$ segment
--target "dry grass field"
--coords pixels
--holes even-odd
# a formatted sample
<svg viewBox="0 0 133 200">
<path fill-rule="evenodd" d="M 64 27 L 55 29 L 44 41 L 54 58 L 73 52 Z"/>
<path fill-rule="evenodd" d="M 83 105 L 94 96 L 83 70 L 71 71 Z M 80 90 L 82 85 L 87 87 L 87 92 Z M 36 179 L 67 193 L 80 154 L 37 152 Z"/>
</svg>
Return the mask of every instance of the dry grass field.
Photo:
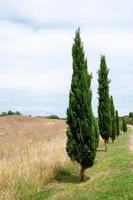
<svg viewBox="0 0 133 200">
<path fill-rule="evenodd" d="M 37 117 L 10 116 L 9 116 L 7 117 L 1 117 L 0 120 L 0 199 L 14 200 L 14 189 L 15 185 L 20 178 L 29 183 L 35 185 L 39 190 L 42 186 L 50 181 L 56 174 L 57 169 L 61 168 L 66 165 L 71 163 L 70 162 L 65 151 L 66 135 L 66 125 L 65 121 L 59 120 L 54 120 Z"/>
<path fill-rule="evenodd" d="M 7 156 L 9 156 L 9 157 L 15 152 L 19 150 L 24 146 L 27 144 L 31 144 L 36 143 L 41 140 L 42 142 L 45 141 L 45 142 L 50 141 L 56 138 L 63 137 L 65 137 L 66 126 L 65 121 L 59 120 L 51 120 L 43 118 L 37 117 L 33 117 L 13 116 L 8 116 L 6 117 L 0 117 L 0 148 L 1 146 L 0 154 L 0 158 Z"/>
</svg>

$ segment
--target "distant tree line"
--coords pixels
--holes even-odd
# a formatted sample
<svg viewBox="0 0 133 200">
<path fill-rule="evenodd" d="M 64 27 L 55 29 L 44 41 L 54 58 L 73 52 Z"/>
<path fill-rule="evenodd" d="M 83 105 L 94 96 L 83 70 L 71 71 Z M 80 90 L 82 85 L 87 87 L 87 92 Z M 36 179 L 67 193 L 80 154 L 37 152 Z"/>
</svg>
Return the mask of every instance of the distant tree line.
<svg viewBox="0 0 133 200">
<path fill-rule="evenodd" d="M 9 110 L 8 112 L 2 112 L 0 115 L 0 116 L 4 116 L 15 115 L 21 115 L 23 114 L 18 111 L 12 112 L 14 111 Z M 66 118 L 61 118 L 57 115 L 53 114 L 54 115 L 44 116 L 37 116 L 40 117 L 51 119 L 59 119 L 66 120 Z M 32 115 L 29 115 L 29 117 L 32 117 Z"/>
<path fill-rule="evenodd" d="M 128 116 L 125 116 L 119 119 L 122 121 L 123 118 L 125 118 L 126 122 L 129 124 L 133 125 L 133 112 L 130 112 Z"/>
<path fill-rule="evenodd" d="M 37 116 L 37 117 L 49 119 L 55 119 L 62 120 L 66 120 L 65 116 L 64 118 L 62 117 L 57 116 L 59 115 L 53 114 L 53 115 L 43 116 Z M 30 116 L 31 116 L 31 115 L 30 114 Z"/>
<path fill-rule="evenodd" d="M 21 115 L 23 114 L 18 111 L 12 112 L 14 111 L 9 110 L 8 112 L 2 112 L 0 115 L 1 116 L 16 115 Z"/>
<path fill-rule="evenodd" d="M 49 115 L 51 116 L 46 116 L 46 118 L 51 119 L 60 119 L 60 117 L 56 115 Z"/>
</svg>

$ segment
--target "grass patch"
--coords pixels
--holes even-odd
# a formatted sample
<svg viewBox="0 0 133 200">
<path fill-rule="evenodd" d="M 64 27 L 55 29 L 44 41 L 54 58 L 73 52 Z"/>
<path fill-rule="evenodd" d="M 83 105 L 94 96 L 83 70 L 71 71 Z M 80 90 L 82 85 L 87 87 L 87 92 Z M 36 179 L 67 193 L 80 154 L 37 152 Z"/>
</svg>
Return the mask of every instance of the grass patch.
<svg viewBox="0 0 133 200">
<path fill-rule="evenodd" d="M 15 196 L 14 196 L 16 200 L 18 199 L 22 199 L 27 200 L 34 198 L 33 197 L 37 192 L 37 190 L 35 186 L 27 183 L 24 179 L 20 178 L 19 178 L 17 182 L 15 184 L 13 189 L 15 193 Z"/>
<path fill-rule="evenodd" d="M 78 171 L 76 165 L 75 167 L 73 166 L 74 167 L 61 168 L 57 169 L 55 173 L 55 178 L 54 176 L 55 180 L 56 180 L 61 183 L 76 183 L 77 179 L 77 175 Z"/>
<path fill-rule="evenodd" d="M 32 185 L 28 183 L 23 179 L 18 179 L 18 180 L 14 186 L 13 190 L 14 192 L 14 200 L 43 200 L 49 197 L 54 192 L 54 188 L 53 190 L 49 188 L 48 190 L 47 188 L 47 192 L 45 189 L 43 189 L 40 191 L 39 192 L 38 188 L 33 185 Z"/>
<path fill-rule="evenodd" d="M 90 169 L 86 170 L 86 176 L 89 177 L 89 175 L 91 179 L 81 184 L 76 184 L 76 177 L 74 180 L 72 177 L 77 174 L 77 168 L 75 171 L 75 167 L 71 169 L 66 168 L 64 171 L 59 173 L 58 178 L 60 179 L 58 185 L 53 185 L 52 190 L 55 189 L 55 192 L 45 199 L 64 200 L 100 200 L 98 199 L 107 200 L 126 200 L 133 199 L 133 178 L 132 163 L 133 157 L 128 148 L 130 138 L 131 134 L 131 129 L 127 134 L 122 136 L 113 144 L 110 143 L 108 147 L 108 152 L 98 152 L 94 167 Z M 70 176 L 68 182 L 68 178 Z"/>
</svg>

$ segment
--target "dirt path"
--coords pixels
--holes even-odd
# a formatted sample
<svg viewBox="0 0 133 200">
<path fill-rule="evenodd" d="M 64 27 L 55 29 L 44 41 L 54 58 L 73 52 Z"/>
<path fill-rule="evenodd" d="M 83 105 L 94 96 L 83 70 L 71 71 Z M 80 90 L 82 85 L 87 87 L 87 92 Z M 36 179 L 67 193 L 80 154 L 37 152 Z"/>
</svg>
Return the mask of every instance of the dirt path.
<svg viewBox="0 0 133 200">
<path fill-rule="evenodd" d="M 133 133 L 130 140 L 130 144 L 129 147 L 130 151 L 132 151 L 133 153 Z M 132 130 L 132 134 L 133 132 L 133 126 L 129 125 L 127 126 L 130 127 Z"/>
</svg>

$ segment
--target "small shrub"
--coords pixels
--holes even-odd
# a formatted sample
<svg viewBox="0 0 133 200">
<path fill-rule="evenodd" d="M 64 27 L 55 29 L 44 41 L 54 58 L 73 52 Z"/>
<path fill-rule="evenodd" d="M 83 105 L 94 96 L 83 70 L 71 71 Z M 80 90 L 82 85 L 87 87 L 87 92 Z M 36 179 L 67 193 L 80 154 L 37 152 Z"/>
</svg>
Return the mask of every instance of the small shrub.
<svg viewBox="0 0 133 200">
<path fill-rule="evenodd" d="M 50 119 L 61 119 L 56 115 L 51 115 L 46 118 Z"/>
</svg>

